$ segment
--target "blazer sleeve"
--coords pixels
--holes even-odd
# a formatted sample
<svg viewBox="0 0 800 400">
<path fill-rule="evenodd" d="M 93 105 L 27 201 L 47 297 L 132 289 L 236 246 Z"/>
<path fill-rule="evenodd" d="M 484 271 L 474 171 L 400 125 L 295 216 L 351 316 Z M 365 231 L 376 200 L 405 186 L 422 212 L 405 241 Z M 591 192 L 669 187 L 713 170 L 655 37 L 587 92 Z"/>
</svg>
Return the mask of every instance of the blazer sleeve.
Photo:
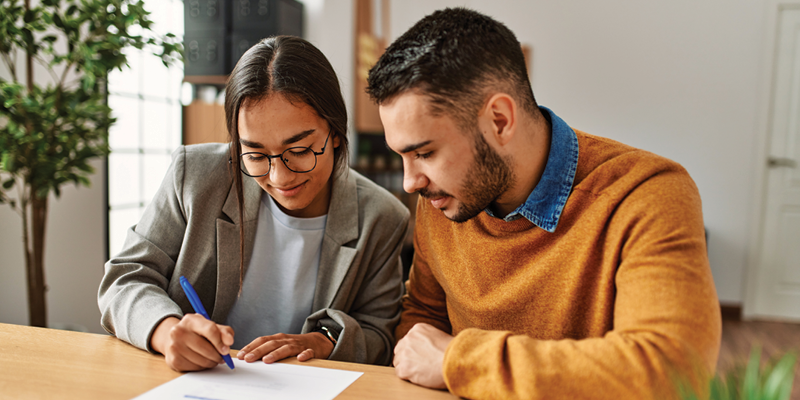
<svg viewBox="0 0 800 400">
<path fill-rule="evenodd" d="M 403 243 L 409 228 L 409 211 L 392 197 L 390 201 L 397 202 L 397 206 L 386 209 L 373 221 L 368 226 L 361 234 L 368 238 L 358 250 L 363 257 L 353 263 L 366 270 L 359 282 L 350 288 L 355 292 L 349 298 L 350 306 L 337 309 L 328 308 L 317 311 L 307 319 L 304 331 L 309 331 L 321 325 L 340 332 L 339 340 L 328 359 L 334 360 L 383 365 L 389 365 L 393 357 L 394 339 L 394 329 L 400 317 L 400 300 L 403 293 L 402 278 L 402 265 L 400 255 Z"/>
<path fill-rule="evenodd" d="M 180 319 L 183 315 L 182 309 L 167 294 L 169 278 L 174 270 L 186 228 L 186 222 L 181 201 L 185 163 L 185 152 L 182 146 L 173 155 L 173 160 L 158 191 L 146 209 L 139 223 L 129 229 L 122 251 L 106 263 L 98 294 L 98 302 L 101 313 L 101 324 L 106 331 L 139 348 L 154 352 L 149 344 L 151 335 L 160 322 L 171 315 Z"/>
</svg>

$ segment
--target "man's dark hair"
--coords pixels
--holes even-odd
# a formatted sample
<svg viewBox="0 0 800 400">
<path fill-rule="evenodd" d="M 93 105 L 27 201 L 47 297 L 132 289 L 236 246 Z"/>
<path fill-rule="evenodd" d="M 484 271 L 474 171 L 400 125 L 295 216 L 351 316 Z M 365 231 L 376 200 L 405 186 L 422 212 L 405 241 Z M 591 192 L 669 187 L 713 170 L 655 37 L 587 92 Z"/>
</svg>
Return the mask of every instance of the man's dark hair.
<svg viewBox="0 0 800 400">
<path fill-rule="evenodd" d="M 367 92 L 376 103 L 381 104 L 410 89 L 418 89 L 431 98 L 434 113 L 448 112 L 464 128 L 473 127 L 479 110 L 493 91 L 500 91 L 510 94 L 522 108 L 534 117 L 540 114 L 530 85 L 525 60 L 519 43 L 514 34 L 504 24 L 475 11 L 463 8 L 447 8 L 428 15 L 417 23 L 390 45 L 374 67 L 369 71 Z"/>
</svg>

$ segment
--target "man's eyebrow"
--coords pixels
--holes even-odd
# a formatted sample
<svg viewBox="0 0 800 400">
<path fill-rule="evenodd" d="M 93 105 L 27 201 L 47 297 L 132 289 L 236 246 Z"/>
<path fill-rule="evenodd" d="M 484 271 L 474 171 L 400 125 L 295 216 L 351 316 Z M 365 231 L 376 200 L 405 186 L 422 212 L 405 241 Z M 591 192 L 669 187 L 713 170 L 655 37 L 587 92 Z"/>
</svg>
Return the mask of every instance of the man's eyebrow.
<svg viewBox="0 0 800 400">
<path fill-rule="evenodd" d="M 414 151 L 427 145 L 431 143 L 432 141 L 433 140 L 429 140 L 422 142 L 405 146 L 405 147 L 397 151 L 400 154 L 405 154 Z"/>
<path fill-rule="evenodd" d="M 315 132 L 315 128 L 298 133 L 284 140 L 282 143 L 283 146 L 298 142 L 302 140 L 310 135 Z M 263 149 L 264 145 L 258 142 L 255 142 L 240 138 L 239 141 L 244 146 L 257 149 Z"/>
</svg>

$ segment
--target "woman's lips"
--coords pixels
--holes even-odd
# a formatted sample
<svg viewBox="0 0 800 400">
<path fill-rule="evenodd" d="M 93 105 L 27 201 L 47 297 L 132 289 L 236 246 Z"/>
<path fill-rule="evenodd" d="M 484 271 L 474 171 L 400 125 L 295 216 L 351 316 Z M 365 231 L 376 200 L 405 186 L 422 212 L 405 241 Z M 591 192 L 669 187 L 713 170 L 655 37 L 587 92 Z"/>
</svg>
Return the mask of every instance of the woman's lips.
<svg viewBox="0 0 800 400">
<path fill-rule="evenodd" d="M 304 182 L 300 184 L 295 186 L 285 188 L 281 188 L 273 187 L 273 189 L 279 193 L 281 195 L 287 197 L 291 197 L 296 195 L 301 191 L 304 186 L 306 182 Z"/>
</svg>

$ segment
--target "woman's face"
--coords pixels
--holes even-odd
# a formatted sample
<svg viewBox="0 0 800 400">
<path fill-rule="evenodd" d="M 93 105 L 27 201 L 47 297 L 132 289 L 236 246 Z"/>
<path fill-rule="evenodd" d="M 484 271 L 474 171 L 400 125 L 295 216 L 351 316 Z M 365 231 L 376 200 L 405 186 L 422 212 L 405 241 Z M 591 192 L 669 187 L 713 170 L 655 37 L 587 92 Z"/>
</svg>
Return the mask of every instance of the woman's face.
<svg viewBox="0 0 800 400">
<path fill-rule="evenodd" d="M 321 152 L 328 136 L 330 127 L 326 120 L 318 116 L 314 109 L 300 101 L 290 102 L 282 94 L 274 94 L 259 101 L 244 101 L 239 111 L 238 126 L 242 153 L 258 152 L 273 156 L 281 154 L 285 150 L 292 147 L 310 147 L 316 153 Z M 292 216 L 304 218 L 321 216 L 327 213 L 330 199 L 331 177 L 334 164 L 334 148 L 339 147 L 339 137 L 331 132 L 324 154 L 316 155 L 316 165 L 312 171 L 305 173 L 299 173 L 289 170 L 280 158 L 272 158 L 269 175 L 253 178 L 272 197 L 285 213 Z"/>
</svg>

